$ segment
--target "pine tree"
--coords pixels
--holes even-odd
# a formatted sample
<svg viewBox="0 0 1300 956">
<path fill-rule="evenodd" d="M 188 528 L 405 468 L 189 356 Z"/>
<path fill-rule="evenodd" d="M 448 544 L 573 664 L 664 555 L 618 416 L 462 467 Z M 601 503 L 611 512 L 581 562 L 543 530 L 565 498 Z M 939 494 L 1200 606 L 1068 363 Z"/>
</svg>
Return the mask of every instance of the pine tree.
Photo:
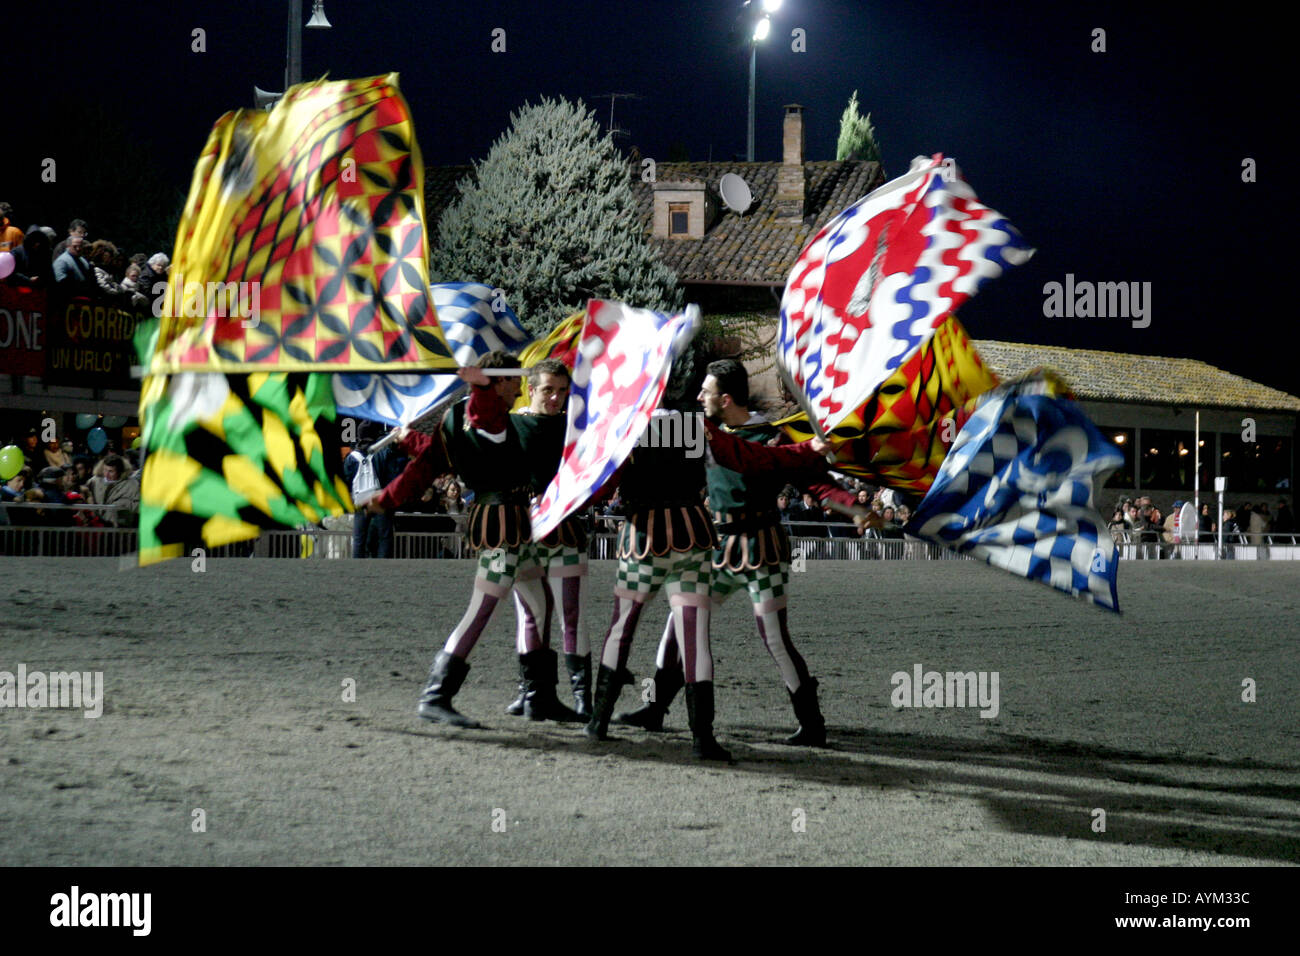
<svg viewBox="0 0 1300 956">
<path fill-rule="evenodd" d="M 875 130 L 870 121 L 870 113 L 864 117 L 860 114 L 856 89 L 841 117 L 836 160 L 863 160 L 881 162 L 881 153 L 875 137 Z"/>
<path fill-rule="evenodd" d="M 528 330 L 539 336 L 592 297 L 620 300 L 632 305 L 667 311 L 682 305 L 675 273 L 662 263 L 643 233 L 629 181 L 630 169 L 620 158 L 608 136 L 601 136 L 595 116 L 584 104 L 544 98 L 539 105 L 526 105 L 511 116 L 511 125 L 476 168 L 476 174 L 459 183 L 457 200 L 442 214 L 430 260 L 433 281 L 481 281 L 503 289 L 507 301 Z"/>
</svg>

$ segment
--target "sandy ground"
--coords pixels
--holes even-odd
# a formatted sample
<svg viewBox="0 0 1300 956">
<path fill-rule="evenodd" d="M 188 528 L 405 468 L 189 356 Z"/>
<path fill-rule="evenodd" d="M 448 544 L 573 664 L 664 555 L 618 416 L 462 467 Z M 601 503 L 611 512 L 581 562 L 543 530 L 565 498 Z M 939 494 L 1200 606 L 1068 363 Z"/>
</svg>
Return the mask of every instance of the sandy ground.
<svg viewBox="0 0 1300 956">
<path fill-rule="evenodd" d="M 820 681 L 833 749 L 795 749 L 778 743 L 794 726 L 786 694 L 740 600 L 728 604 L 714 625 L 720 739 L 738 758 L 732 767 L 691 760 L 684 703 L 677 701 L 664 736 L 624 729 L 621 743 L 588 744 L 575 725 L 535 724 L 503 714 L 516 675 L 512 611 L 499 613 L 471 658 L 472 669 L 457 704 L 489 727 L 474 732 L 424 724 L 412 709 L 429 660 L 463 610 L 473 572 L 470 562 L 213 560 L 198 574 L 186 560 L 124 574 L 113 560 L 2 558 L 0 570 L 0 671 L 103 671 L 105 701 L 98 720 L 68 709 L 0 709 L 0 865 L 285 864 L 816 864 L 1241 865 L 1300 863 L 1300 651 L 1300 564 L 1140 562 L 1121 566 L 1122 617 L 1111 615 L 972 562 L 814 562 L 793 580 L 792 624 L 797 643 Z M 923 669 L 998 672 L 1000 713 L 986 720 L 974 708 L 893 708 L 891 674 Z M 659 598 L 643 619 L 630 666 L 647 678 L 667 607 Z M 589 624 L 598 642 L 611 612 L 612 562 L 593 564 Z M 1242 702 L 1246 678 L 1257 682 L 1256 702 Z M 355 680 L 356 702 L 343 701 L 346 680 Z"/>
</svg>

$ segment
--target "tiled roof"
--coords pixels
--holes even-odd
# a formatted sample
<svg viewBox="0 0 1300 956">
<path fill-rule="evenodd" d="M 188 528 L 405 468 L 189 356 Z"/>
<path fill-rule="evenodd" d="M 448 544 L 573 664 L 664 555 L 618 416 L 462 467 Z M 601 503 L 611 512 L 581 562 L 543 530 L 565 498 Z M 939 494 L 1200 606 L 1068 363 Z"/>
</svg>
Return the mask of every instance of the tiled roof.
<svg viewBox="0 0 1300 956">
<path fill-rule="evenodd" d="M 797 257 L 812 236 L 832 217 L 882 183 L 885 177 L 878 163 L 862 161 L 822 161 L 805 163 L 806 181 L 805 215 L 802 221 L 779 221 L 774 213 L 780 162 L 715 162 L 659 163 L 654 171 L 658 182 L 703 181 L 716 194 L 718 181 L 724 173 L 736 173 L 745 180 L 753 196 L 753 205 L 743 216 L 720 205 L 720 215 L 702 239 L 653 239 L 665 263 L 676 271 L 681 282 L 730 282 L 783 286 Z M 653 184 L 642 182 L 638 175 L 632 183 L 644 229 L 650 233 L 653 213 Z"/>
<path fill-rule="evenodd" d="M 780 162 L 659 163 L 655 171 L 659 182 L 704 182 L 715 194 L 721 175 L 730 172 L 743 176 L 751 191 L 754 203 L 742 217 L 720 205 L 718 218 L 702 239 L 653 239 L 666 263 L 677 272 L 680 282 L 733 282 L 741 284 L 784 285 L 794 261 L 812 236 L 832 217 L 882 183 L 885 177 L 878 163 L 862 161 L 822 161 L 805 163 L 806 181 L 805 217 L 800 221 L 777 221 L 774 208 Z M 425 204 L 431 238 L 443 211 L 456 199 L 455 183 L 474 172 L 471 166 L 426 167 L 425 176 Z M 641 182 L 639 166 L 629 166 L 630 180 L 646 234 L 651 230 L 653 207 L 653 184 Z"/>
<path fill-rule="evenodd" d="M 1001 378 L 1010 378 L 1039 366 L 1048 366 L 1061 374 L 1080 399 L 1169 405 L 1300 412 L 1300 398 L 1221 370 L 1200 360 L 1141 355 L 974 339 L 974 346 L 987 365 Z"/>
</svg>

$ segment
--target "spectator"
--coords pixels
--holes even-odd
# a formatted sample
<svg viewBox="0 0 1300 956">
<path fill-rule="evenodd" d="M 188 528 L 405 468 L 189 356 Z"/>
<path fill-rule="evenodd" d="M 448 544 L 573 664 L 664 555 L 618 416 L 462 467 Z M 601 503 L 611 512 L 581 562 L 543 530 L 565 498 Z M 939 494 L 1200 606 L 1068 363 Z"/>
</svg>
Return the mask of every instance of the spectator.
<svg viewBox="0 0 1300 956">
<path fill-rule="evenodd" d="M 164 253 L 156 253 L 146 261 L 141 271 L 138 282 L 139 292 L 152 302 L 165 292 L 165 288 L 168 278 L 169 259 Z M 162 288 L 156 287 L 161 283 Z"/>
<path fill-rule="evenodd" d="M 823 523 L 823 511 L 811 493 L 803 493 L 801 503 L 791 506 L 791 533 L 797 536 L 810 537 L 826 537 L 827 533 Z"/>
<path fill-rule="evenodd" d="M 96 284 L 100 293 L 116 299 L 122 299 L 128 294 L 115 279 L 111 271 L 118 254 L 116 246 L 107 240 L 101 239 L 91 244 L 87 258 L 91 265 Z"/>
<path fill-rule="evenodd" d="M 1250 529 L 1250 526 L 1253 510 L 1251 502 L 1246 502 L 1237 509 L 1235 517 L 1236 523 L 1240 537 L 1240 543 L 1247 544 L 1248 540 L 1247 535 Z"/>
<path fill-rule="evenodd" d="M 92 476 L 92 460 L 83 455 L 74 457 L 73 461 L 72 478 L 74 486 L 79 494 L 83 496 L 88 495 L 88 486 Z"/>
<path fill-rule="evenodd" d="M 1115 544 L 1119 546 L 1124 544 L 1128 527 L 1122 507 L 1115 510 L 1108 525 L 1108 529 Z"/>
<path fill-rule="evenodd" d="M 8 251 L 14 253 L 21 247 L 24 241 L 24 235 L 21 229 L 12 222 L 13 210 L 10 204 L 6 202 L 0 202 L 0 252 Z"/>
<path fill-rule="evenodd" d="M 39 437 L 37 428 L 33 427 L 28 429 L 21 448 L 25 464 L 34 475 L 47 465 L 44 459 L 43 449 L 39 449 Z"/>
<path fill-rule="evenodd" d="M 80 219 L 73 219 L 69 225 L 67 238 L 59 242 L 53 249 L 53 255 L 56 259 L 65 251 L 69 242 L 74 236 L 79 237 L 84 241 L 88 236 L 88 228 L 86 222 Z M 51 238 L 55 234 L 50 230 Z"/>
<path fill-rule="evenodd" d="M 93 504 L 109 506 L 101 518 L 105 523 L 120 527 L 134 526 L 138 517 L 140 493 L 138 475 L 126 475 L 126 463 L 118 455 L 111 455 L 102 461 L 102 475 L 90 479 L 88 501 Z"/>
<path fill-rule="evenodd" d="M 1210 507 L 1208 503 L 1202 503 L 1201 507 L 1201 511 L 1198 522 L 1198 541 L 1207 541 L 1217 533 L 1217 525 L 1210 511 Z"/>
<path fill-rule="evenodd" d="M 1277 534 L 1294 535 L 1296 530 L 1293 515 L 1285 499 L 1279 499 L 1276 514 L 1273 521 L 1273 532 Z"/>
<path fill-rule="evenodd" d="M 884 522 L 880 532 L 881 536 L 886 539 L 891 539 L 900 540 L 904 537 L 902 529 L 897 520 L 897 515 L 894 507 L 886 505 L 883 510 L 882 514 Z"/>
<path fill-rule="evenodd" d="M 777 501 L 777 508 L 781 523 L 785 526 L 787 532 L 789 534 L 792 511 L 792 503 L 797 496 L 796 489 L 788 485 L 778 494 Z"/>
<path fill-rule="evenodd" d="M 56 440 L 47 442 L 43 452 L 46 466 L 51 467 L 66 468 L 72 466 L 71 441 L 66 441 L 61 444 Z"/>
<path fill-rule="evenodd" d="M 72 295 L 93 295 L 97 288 L 92 267 L 82 254 L 84 242 L 80 236 L 73 235 L 69 237 L 65 251 L 54 259 L 53 268 L 55 282 L 67 290 Z"/>
<path fill-rule="evenodd" d="M 65 474 L 65 469 L 57 466 L 43 468 L 37 477 L 37 484 L 43 494 L 43 500 L 55 504 L 64 504 L 65 500 L 62 490 L 62 485 Z"/>
<path fill-rule="evenodd" d="M 372 454 L 371 448 L 385 432 L 383 426 L 373 421 L 362 421 L 357 448 L 344 461 L 344 474 L 351 486 L 354 501 L 358 507 L 353 519 L 353 558 L 392 558 L 394 542 L 394 519 L 391 510 L 376 514 L 360 507 L 380 490 L 399 476 L 405 463 L 400 454 L 398 444 L 390 444 Z"/>
<path fill-rule="evenodd" d="M 442 511 L 455 519 L 455 529 L 457 534 L 464 534 L 468 525 L 468 507 L 463 497 L 462 487 L 458 481 L 453 480 L 447 483 L 445 494 L 442 503 Z"/>
<path fill-rule="evenodd" d="M 28 230 L 24 238 L 23 244 L 14 251 L 15 267 L 13 272 L 6 281 L 16 285 L 36 287 L 47 287 L 53 283 L 53 259 L 51 253 L 49 240 L 39 226 L 33 225 Z"/>
<path fill-rule="evenodd" d="M 6 503 L 24 500 L 24 491 L 29 483 L 32 472 L 30 468 L 25 466 L 15 475 L 8 480 L 0 488 L 0 500 Z"/>
<path fill-rule="evenodd" d="M 135 262 L 129 262 L 125 268 L 124 277 L 121 283 L 122 288 L 128 293 L 144 295 L 140 292 L 139 280 L 141 273 L 141 265 Z"/>
<path fill-rule="evenodd" d="M 1254 546 L 1262 548 L 1266 547 L 1267 543 L 1266 537 L 1271 529 L 1271 522 L 1267 504 L 1263 502 L 1252 512 L 1248 529 L 1249 537 L 1249 543 Z M 1258 556 L 1262 558 L 1266 553 L 1262 549 Z"/>
</svg>

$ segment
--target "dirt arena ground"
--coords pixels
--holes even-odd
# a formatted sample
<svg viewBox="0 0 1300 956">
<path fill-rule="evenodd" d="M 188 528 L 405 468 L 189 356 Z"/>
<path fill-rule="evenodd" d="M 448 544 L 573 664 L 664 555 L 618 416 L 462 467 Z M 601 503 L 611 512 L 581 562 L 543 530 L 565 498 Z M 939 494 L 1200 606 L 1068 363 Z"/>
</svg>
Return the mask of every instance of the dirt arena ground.
<svg viewBox="0 0 1300 956">
<path fill-rule="evenodd" d="M 665 736 L 624 729 L 619 743 L 588 744 L 576 725 L 534 724 L 504 715 L 516 672 L 512 610 L 498 615 L 476 650 L 457 706 L 489 727 L 473 732 L 423 724 L 412 709 L 429 661 L 464 608 L 472 575 L 470 562 L 211 560 L 200 574 L 186 560 L 125 573 L 111 560 L 2 558 L 0 570 L 0 671 L 103 671 L 103 715 L 91 720 L 74 710 L 4 708 L 0 718 L 0 865 L 388 864 L 1271 865 L 1300 863 L 1300 650 L 1300 563 L 1135 562 L 1121 566 L 1119 617 L 971 562 L 813 562 L 793 580 L 792 626 L 797 642 L 820 681 L 833 750 L 793 749 L 778 743 L 794 726 L 787 698 L 741 601 L 729 602 L 714 626 L 720 739 L 738 758 L 732 767 L 692 761 L 683 701 L 672 708 Z M 988 720 L 974 708 L 893 708 L 891 674 L 923 670 L 997 672 L 1000 710 Z M 593 563 L 589 627 L 597 643 L 611 614 L 612 562 Z M 630 667 L 647 678 L 667 607 L 659 598 L 643 618 Z M 1256 701 L 1242 701 L 1247 678 L 1256 684 Z M 343 700 L 347 680 L 355 681 L 355 702 Z"/>
</svg>

